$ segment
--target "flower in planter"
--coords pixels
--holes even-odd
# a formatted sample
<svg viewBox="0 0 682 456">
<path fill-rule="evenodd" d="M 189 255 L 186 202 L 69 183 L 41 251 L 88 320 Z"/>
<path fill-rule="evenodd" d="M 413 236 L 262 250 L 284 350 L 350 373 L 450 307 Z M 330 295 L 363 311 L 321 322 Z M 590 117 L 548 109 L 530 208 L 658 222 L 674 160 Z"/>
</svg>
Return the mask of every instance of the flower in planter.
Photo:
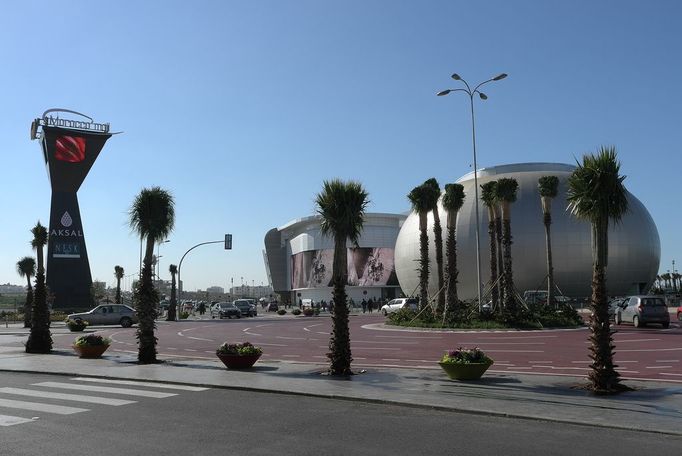
<svg viewBox="0 0 682 456">
<path fill-rule="evenodd" d="M 259 347 L 255 346 L 248 342 L 233 344 L 226 342 L 220 345 L 216 351 L 216 354 L 221 355 L 231 355 L 246 356 L 261 355 L 264 351 Z"/>
<path fill-rule="evenodd" d="M 459 364 L 492 363 L 493 360 L 477 347 L 470 349 L 466 349 L 461 347 L 455 350 L 450 350 L 445 353 L 439 363 L 448 364 Z"/>
<path fill-rule="evenodd" d="M 82 331 L 90 324 L 87 321 L 79 319 L 77 320 L 67 318 L 64 320 L 68 328 L 72 331 Z"/>
<path fill-rule="evenodd" d="M 111 343 L 111 339 L 106 337 L 101 336 L 96 334 L 90 334 L 86 335 L 77 337 L 74 341 L 74 346 L 82 347 L 85 346 L 109 346 Z"/>
</svg>

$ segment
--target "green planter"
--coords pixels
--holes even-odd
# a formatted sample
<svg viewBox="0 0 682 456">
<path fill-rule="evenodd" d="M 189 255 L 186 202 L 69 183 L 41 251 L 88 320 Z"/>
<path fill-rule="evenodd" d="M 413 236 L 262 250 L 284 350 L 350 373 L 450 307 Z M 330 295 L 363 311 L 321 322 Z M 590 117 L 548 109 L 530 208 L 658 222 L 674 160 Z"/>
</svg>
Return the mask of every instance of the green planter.
<svg viewBox="0 0 682 456">
<path fill-rule="evenodd" d="M 441 367 L 451 379 L 458 380 L 477 380 L 482 376 L 493 363 L 493 361 L 486 363 L 471 363 L 467 364 L 445 363 L 438 363 Z"/>
</svg>

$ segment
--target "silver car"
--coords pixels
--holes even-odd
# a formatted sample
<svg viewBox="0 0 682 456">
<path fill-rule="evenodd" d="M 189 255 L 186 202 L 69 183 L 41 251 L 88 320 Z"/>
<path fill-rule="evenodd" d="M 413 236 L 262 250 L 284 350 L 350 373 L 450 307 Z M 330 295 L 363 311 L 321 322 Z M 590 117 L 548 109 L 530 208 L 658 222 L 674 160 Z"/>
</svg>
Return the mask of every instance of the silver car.
<svg viewBox="0 0 682 456">
<path fill-rule="evenodd" d="M 666 303 L 661 297 L 655 296 L 632 296 L 615 308 L 614 320 L 616 325 L 626 322 L 631 323 L 636 327 L 641 327 L 651 323 L 656 323 L 661 324 L 664 328 L 668 328 L 670 323 L 670 317 Z"/>
<path fill-rule="evenodd" d="M 418 310 L 418 305 L 419 301 L 418 298 L 399 298 L 389 301 L 386 305 L 382 306 L 380 310 L 383 314 L 385 316 L 391 313 L 397 312 L 399 310 L 404 308 L 408 308 L 415 311 Z"/>
<path fill-rule="evenodd" d="M 71 314 L 67 318 L 74 320 L 85 320 L 91 325 L 120 325 L 125 328 L 129 327 L 134 323 L 138 323 L 138 318 L 135 310 L 128 306 L 120 304 L 101 304 L 87 312 Z"/>
</svg>

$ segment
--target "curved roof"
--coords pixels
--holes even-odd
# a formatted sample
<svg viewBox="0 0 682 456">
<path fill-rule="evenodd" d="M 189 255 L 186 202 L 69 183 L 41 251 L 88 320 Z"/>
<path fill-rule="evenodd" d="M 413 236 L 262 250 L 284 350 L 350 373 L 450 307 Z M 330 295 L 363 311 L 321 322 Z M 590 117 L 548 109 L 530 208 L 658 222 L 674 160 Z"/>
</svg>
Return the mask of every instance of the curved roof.
<svg viewBox="0 0 682 456">
<path fill-rule="evenodd" d="M 497 175 L 498 174 L 545 171 L 550 172 L 572 172 L 576 169 L 575 165 L 559 163 L 541 162 L 530 162 L 528 163 L 521 163 L 501 165 L 479 169 L 477 176 L 478 178 Z M 473 170 L 458 179 L 456 182 L 459 183 L 473 179 L 474 175 Z"/>
</svg>

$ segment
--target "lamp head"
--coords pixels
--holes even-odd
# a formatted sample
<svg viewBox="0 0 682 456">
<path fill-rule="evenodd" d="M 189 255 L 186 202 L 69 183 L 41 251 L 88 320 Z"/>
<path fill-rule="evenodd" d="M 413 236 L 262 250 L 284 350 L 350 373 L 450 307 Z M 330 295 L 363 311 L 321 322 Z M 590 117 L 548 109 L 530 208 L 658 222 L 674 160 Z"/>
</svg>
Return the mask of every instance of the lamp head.
<svg viewBox="0 0 682 456">
<path fill-rule="evenodd" d="M 436 94 L 438 96 L 443 96 L 448 95 L 452 90 L 450 89 L 445 90 L 441 91 Z"/>
<path fill-rule="evenodd" d="M 453 73 L 451 76 L 452 79 L 455 80 L 461 80 L 461 78 L 457 73 Z"/>
<path fill-rule="evenodd" d="M 479 96 L 481 100 L 486 100 L 488 99 L 487 95 L 486 95 L 483 93 L 479 91 Z"/>
<path fill-rule="evenodd" d="M 505 73 L 501 73 L 493 78 L 493 81 L 498 81 L 503 79 L 507 77 L 508 75 Z"/>
</svg>

